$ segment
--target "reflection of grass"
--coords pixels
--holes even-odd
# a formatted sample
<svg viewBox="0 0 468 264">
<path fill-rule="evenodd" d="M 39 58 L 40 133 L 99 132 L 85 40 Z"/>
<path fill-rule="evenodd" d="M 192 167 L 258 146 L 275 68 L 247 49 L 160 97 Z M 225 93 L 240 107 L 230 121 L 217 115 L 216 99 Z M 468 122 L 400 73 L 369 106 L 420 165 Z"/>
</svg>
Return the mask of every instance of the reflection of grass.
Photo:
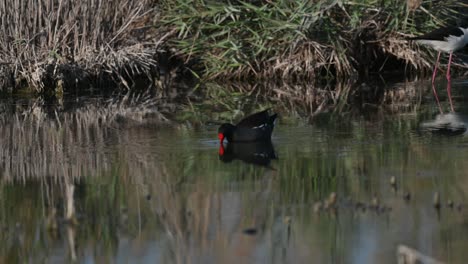
<svg viewBox="0 0 468 264">
<path fill-rule="evenodd" d="M 289 83 L 276 83 L 268 82 L 252 84 L 240 83 L 225 83 L 221 84 L 209 83 L 203 85 L 203 96 L 188 103 L 176 116 L 177 120 L 204 124 L 214 122 L 233 122 L 248 114 L 267 108 L 271 108 L 280 113 L 281 120 L 296 124 L 300 116 L 306 122 L 312 120 L 316 122 L 325 113 L 324 119 L 329 120 L 327 113 L 332 113 L 337 116 L 359 114 L 359 115 L 379 112 L 386 113 L 415 113 L 420 107 L 423 95 L 433 92 L 428 87 L 422 90 L 419 83 L 401 83 L 389 85 L 382 83 L 365 85 L 359 88 L 349 80 L 343 82 L 329 83 L 325 85 L 315 85 L 308 83 L 295 84 Z"/>
<path fill-rule="evenodd" d="M 466 182 L 466 152 L 455 147 L 464 141 L 460 138 L 422 137 L 415 133 L 419 117 L 381 116 L 379 120 L 370 121 L 363 119 L 305 127 L 300 137 L 293 133 L 296 128 L 278 126 L 278 141 L 275 146 L 280 160 L 271 162 L 274 169 L 253 166 L 236 161 L 228 165 L 218 160 L 216 148 L 200 147 L 198 139 L 192 131 L 179 131 L 141 126 L 118 127 L 114 121 L 104 123 L 102 117 L 89 114 L 86 118 L 70 117 L 58 125 L 53 121 L 43 119 L 40 127 L 30 120 L 3 120 L 1 130 L 3 151 L 13 158 L 25 157 L 26 153 L 31 153 L 30 159 L 4 161 L 1 170 L 4 176 L 0 190 L 0 228 L 7 227 L 8 232 L 0 235 L 0 255 L 7 256 L 9 262 L 33 256 L 44 257 L 65 242 L 61 236 L 55 237 L 45 227 L 46 217 L 52 207 L 63 211 L 63 181 L 74 179 L 76 186 L 75 203 L 79 216 L 75 239 L 78 256 L 83 256 L 88 249 L 96 256 L 104 256 L 112 260 L 126 238 L 136 250 L 144 250 L 146 242 L 157 240 L 162 251 L 161 262 L 183 262 L 201 260 L 206 254 L 220 261 L 239 251 L 254 255 L 258 245 L 241 235 L 243 229 L 254 226 L 259 229 L 259 240 L 268 237 L 273 243 L 266 245 L 272 254 L 280 254 L 282 247 L 302 252 L 315 252 L 325 260 L 324 251 L 340 255 L 350 248 L 341 241 L 356 231 L 342 228 L 344 220 L 339 217 L 326 214 L 317 220 L 313 214 L 312 203 L 336 191 L 341 202 L 346 197 L 367 202 L 375 193 L 385 203 L 400 199 L 390 195 L 389 176 L 395 175 L 401 188 L 411 190 L 416 203 L 424 204 L 424 195 L 438 188 L 443 198 L 450 196 L 457 201 L 464 198 Z M 297 239 L 302 231 L 309 241 L 294 249 L 288 246 L 287 230 L 289 217 L 294 231 L 290 239 Z M 432 150 L 431 144 L 442 148 L 439 152 Z M 69 162 L 55 162 L 54 158 Z M 400 213 L 396 207 L 392 213 Z M 16 230 L 16 222 L 22 223 Z"/>
</svg>

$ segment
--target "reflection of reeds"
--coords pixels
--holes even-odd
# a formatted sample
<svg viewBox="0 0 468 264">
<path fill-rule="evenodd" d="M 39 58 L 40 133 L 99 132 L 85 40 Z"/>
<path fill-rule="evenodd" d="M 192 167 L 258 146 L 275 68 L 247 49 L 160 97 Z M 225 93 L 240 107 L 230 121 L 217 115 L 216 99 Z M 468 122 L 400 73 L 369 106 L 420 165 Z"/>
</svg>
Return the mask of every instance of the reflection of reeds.
<svg viewBox="0 0 468 264">
<path fill-rule="evenodd" d="M 141 124 L 144 119 L 146 124 L 152 121 L 161 123 L 166 120 L 163 114 L 150 107 L 155 101 L 143 98 L 138 104 L 132 104 L 128 98 L 115 103 L 107 103 L 106 106 L 90 105 L 72 112 L 54 113 L 45 113 L 44 108 L 34 105 L 22 112 L 13 114 L 10 112 L 0 116 L 0 137 L 4 140 L 0 140 L 0 169 L 3 179 L 9 181 L 48 177 L 55 179 L 73 179 L 87 175 L 95 175 L 102 171 L 110 170 L 118 155 L 108 155 L 128 140 L 125 135 L 117 126 Z M 130 156 L 133 152 L 127 152 Z"/>
<path fill-rule="evenodd" d="M 351 80 L 343 82 L 329 83 L 325 85 L 314 85 L 309 83 L 263 82 L 252 84 L 237 82 L 227 84 L 213 83 L 204 84 L 204 100 L 195 102 L 185 109 L 184 113 L 179 118 L 199 121 L 214 120 L 218 121 L 223 120 L 232 122 L 239 117 L 265 108 L 272 107 L 277 111 L 285 113 L 284 118 L 291 116 L 307 116 L 310 120 L 322 113 L 331 113 L 353 112 L 372 105 L 372 110 L 383 109 L 392 112 L 412 112 L 419 108 L 422 99 L 422 95 L 429 92 L 429 87 L 420 90 L 420 83 L 398 83 L 390 85 L 380 84 L 356 84 Z M 219 108 L 226 111 L 220 113 Z"/>
<path fill-rule="evenodd" d="M 29 121 L 24 122 L 19 116 L 15 116 L 13 122 L 7 124 L 3 123 L 1 129 L 1 137 L 9 139 L 0 141 L 1 151 L 1 168 L 4 180 L 25 180 L 29 178 L 47 177 L 58 178 L 74 178 L 80 175 L 85 175 L 94 169 L 107 167 L 106 157 L 101 154 L 105 151 L 104 141 L 104 136 L 105 130 L 101 127 L 91 126 L 90 124 L 75 122 L 80 117 L 67 117 L 60 123 L 53 120 L 41 120 Z M 98 168 L 95 164 L 100 164 Z"/>
<path fill-rule="evenodd" d="M 0 189 L 0 226 L 9 226 L 10 235 L 0 231 L 0 256 L 12 255 L 5 262 L 18 262 L 14 258 L 60 254 L 60 240 L 43 231 L 41 224 L 46 215 L 41 210 L 57 207 L 59 218 L 62 214 L 59 200 L 66 195 L 57 195 L 64 187 L 53 183 L 65 179 L 62 183 L 75 182 L 75 210 L 81 215 L 78 225 L 64 230 L 70 248 L 69 257 L 98 256 L 112 262 L 112 258 L 127 250 L 131 253 L 151 256 L 155 246 L 160 252 L 160 262 L 167 263 L 203 262 L 244 263 L 260 255 L 264 256 L 262 260 L 281 259 L 282 264 L 313 257 L 321 262 L 330 262 L 329 255 L 346 256 L 351 247 L 345 244 L 361 231 L 355 225 L 357 220 L 348 221 L 346 214 L 350 209 L 342 206 L 344 199 L 369 200 L 377 192 L 380 202 L 392 206 L 392 225 L 410 229 L 407 215 L 419 216 L 419 210 L 408 210 L 408 206 L 430 204 L 430 200 L 421 199 L 421 193 L 431 189 L 432 178 L 416 176 L 421 168 L 438 171 L 434 164 L 448 164 L 441 172 L 445 190 L 441 190 L 441 201 L 445 201 L 448 190 L 456 186 L 465 186 L 464 163 L 463 153 L 446 151 L 440 152 L 427 151 L 428 144 L 410 132 L 417 126 L 417 120 L 392 115 L 390 123 L 383 118 L 369 123 L 363 120 L 347 121 L 348 127 L 343 130 L 341 122 L 329 124 L 324 132 L 319 125 L 307 128 L 306 134 L 288 134 L 291 128 L 278 127 L 283 137 L 277 145 L 280 159 L 274 162 L 275 171 L 239 163 L 226 165 L 218 160 L 216 148 L 199 150 L 197 137 L 174 135 L 174 131 L 140 125 L 149 112 L 142 111 L 137 107 L 122 102 L 110 104 L 104 107 L 89 106 L 72 113 L 52 114 L 37 107 L 28 108 L 29 115 L 0 115 L 2 172 L 9 166 L 7 182 Z M 340 217 L 329 215 L 320 221 L 321 216 L 312 213 L 312 202 L 323 198 L 333 191 L 337 193 L 337 198 L 330 199 L 337 207 Z M 401 196 L 389 195 L 388 176 L 390 170 L 398 180 L 399 186 L 410 190 L 413 196 L 409 204 L 404 203 Z M 381 239 L 382 243 L 390 243 L 414 233 L 406 230 L 389 239 Z M 247 228 L 256 228 L 256 235 L 247 235 L 241 232 Z M 450 195 L 457 204 L 464 195 L 461 189 L 458 195 Z M 425 227 L 424 232 L 431 234 L 439 229 Z M 26 167 L 30 175 L 21 175 L 21 166 Z M 15 156 L 6 162 L 6 154 Z M 23 163 L 14 162 L 20 156 Z M 32 179 L 47 179 L 43 181 L 28 181 Z M 53 158 L 60 159 L 61 163 L 54 162 Z M 26 182 L 24 186 L 14 181 Z M 451 227 L 448 221 L 444 225 Z"/>
</svg>

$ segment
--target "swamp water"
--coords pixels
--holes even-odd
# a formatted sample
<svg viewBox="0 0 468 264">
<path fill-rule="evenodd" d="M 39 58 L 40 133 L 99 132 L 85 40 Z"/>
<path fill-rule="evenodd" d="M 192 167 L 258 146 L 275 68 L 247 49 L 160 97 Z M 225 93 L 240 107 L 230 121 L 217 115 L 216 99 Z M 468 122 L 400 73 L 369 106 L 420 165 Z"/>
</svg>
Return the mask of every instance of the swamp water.
<svg viewBox="0 0 468 264">
<path fill-rule="evenodd" d="M 452 133 L 437 134 L 421 128 L 422 124 L 433 121 L 439 109 L 430 101 L 412 113 L 348 118 L 335 118 L 307 125 L 278 123 L 273 135 L 272 145 L 254 147 L 252 151 L 262 150 L 261 166 L 243 161 L 258 162 L 246 153 L 236 156 L 226 147 L 221 158 L 215 126 L 205 126 L 197 129 L 173 128 L 149 124 L 122 125 L 117 122 L 107 123 L 105 117 L 95 118 L 97 111 L 90 109 L 65 115 L 59 121 L 44 117 L 32 107 L 28 118 L 3 110 L 0 131 L 0 263 L 63 263 L 75 260 L 83 263 L 397 263 L 398 250 L 407 247 L 446 263 L 464 263 L 468 257 L 468 140 L 460 126 Z M 461 82 L 453 84 L 454 95 L 459 98 L 468 84 Z M 433 207 L 434 192 L 440 195 L 440 211 Z M 63 218 L 74 211 L 77 215 L 73 224 Z M 461 118 L 464 110 L 460 99 L 456 100 Z M 329 195 L 336 192 L 336 203 L 329 201 Z M 12 103 L 5 103 L 3 109 L 12 109 Z M 325 210 L 323 201 L 333 204 Z"/>
</svg>

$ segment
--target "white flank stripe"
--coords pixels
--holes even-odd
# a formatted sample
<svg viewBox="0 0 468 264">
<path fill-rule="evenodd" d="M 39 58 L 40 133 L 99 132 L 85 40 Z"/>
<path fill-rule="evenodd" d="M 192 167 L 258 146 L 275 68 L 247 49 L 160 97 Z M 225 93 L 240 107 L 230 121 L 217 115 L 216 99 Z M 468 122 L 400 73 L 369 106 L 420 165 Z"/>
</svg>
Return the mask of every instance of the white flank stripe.
<svg viewBox="0 0 468 264">
<path fill-rule="evenodd" d="M 260 129 L 266 126 L 266 124 L 262 124 L 262 125 L 254 127 L 252 128 L 255 129 Z"/>
</svg>

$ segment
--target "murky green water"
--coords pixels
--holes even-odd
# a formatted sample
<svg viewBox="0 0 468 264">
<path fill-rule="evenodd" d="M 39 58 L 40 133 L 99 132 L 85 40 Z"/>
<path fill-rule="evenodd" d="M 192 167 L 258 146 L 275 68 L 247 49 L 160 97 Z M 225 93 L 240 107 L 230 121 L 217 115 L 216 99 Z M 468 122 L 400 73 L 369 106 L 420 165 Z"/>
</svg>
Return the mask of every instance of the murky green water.
<svg viewBox="0 0 468 264">
<path fill-rule="evenodd" d="M 118 122 L 106 123 L 104 117 L 94 118 L 96 111 L 92 109 L 62 116 L 60 121 L 43 118 L 41 113 L 34 112 L 35 118 L 26 119 L 13 115 L 2 117 L 0 129 L 0 263 L 29 262 L 61 263 L 75 260 L 87 263 L 396 263 L 398 247 L 403 245 L 446 263 L 464 263 L 468 256 L 468 196 L 468 137 L 435 134 L 421 129 L 421 123 L 433 120 L 438 108 L 433 104 L 402 115 L 371 115 L 366 117 L 322 118 L 312 125 L 288 124 L 280 121 L 274 132 L 272 146 L 255 146 L 252 151 L 264 150 L 275 160 L 262 160 L 261 166 L 242 161 L 252 161 L 248 146 L 232 150 L 230 158 L 220 159 L 215 126 L 206 126 L 195 129 L 162 127 L 154 124 L 122 124 Z M 319 208 L 318 201 L 327 201 L 331 192 L 337 193 L 337 202 L 327 209 Z M 70 224 L 63 218 L 74 207 L 77 223 Z M 433 205 L 434 192 L 440 193 L 441 209 L 437 211 Z M 454 85 L 455 94 L 465 84 Z M 390 184 L 393 176 L 396 182 L 396 188 Z M 446 203 L 453 200 L 453 209 Z"/>
</svg>

